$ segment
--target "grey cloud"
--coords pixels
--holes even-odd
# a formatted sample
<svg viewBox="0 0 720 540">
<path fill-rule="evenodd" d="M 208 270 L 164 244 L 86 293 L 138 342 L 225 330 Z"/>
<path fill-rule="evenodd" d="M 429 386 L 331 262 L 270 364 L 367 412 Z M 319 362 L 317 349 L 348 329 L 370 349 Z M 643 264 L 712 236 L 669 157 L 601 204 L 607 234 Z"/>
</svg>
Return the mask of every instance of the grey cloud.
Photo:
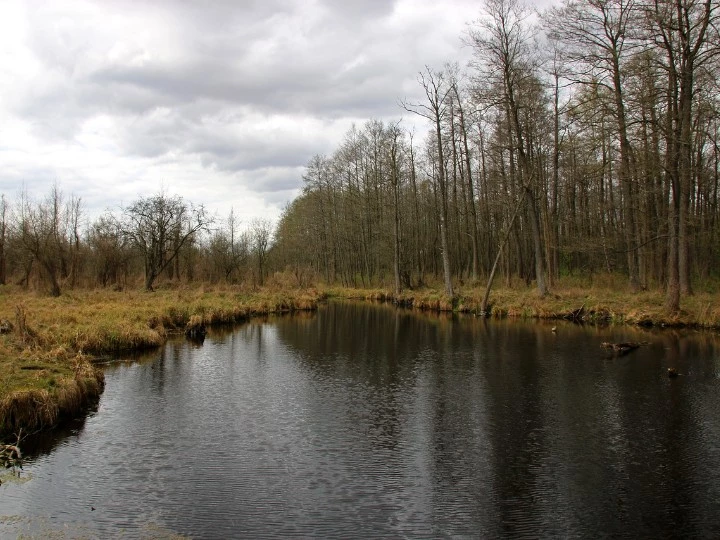
<svg viewBox="0 0 720 540">
<path fill-rule="evenodd" d="M 269 145 L 260 145 L 255 142 L 254 146 L 239 145 L 224 153 L 218 153 L 216 148 L 210 148 L 199 152 L 200 159 L 205 167 L 214 167 L 224 171 L 234 171 L 247 170 L 252 171 L 270 166 L 281 167 L 295 167 L 304 166 L 307 162 L 307 156 L 312 155 L 312 151 L 304 148 L 291 149 L 286 147 L 273 147 Z"/>
<path fill-rule="evenodd" d="M 206 165 L 212 165 L 224 171 L 254 170 L 272 167 L 301 167 L 306 165 L 308 156 L 324 150 L 317 140 L 299 138 L 295 133 L 281 133 L 266 137 L 261 134 L 225 134 L 211 135 L 204 137 L 196 135 L 185 147 L 187 152 L 198 154 Z"/>
<path fill-rule="evenodd" d="M 334 0 L 324 0 L 322 3 L 334 16 L 349 20 L 355 23 L 361 20 L 366 19 L 375 20 L 391 14 L 394 8 L 395 2 L 390 0 L 345 0 L 341 2 Z"/>
<path fill-rule="evenodd" d="M 57 95 L 55 100 L 41 96 L 27 103 L 23 110 L 25 114 L 49 115 L 61 102 L 71 117 L 87 115 L 98 109 L 138 114 L 159 106 L 171 107 L 203 98 L 217 101 L 219 106 L 225 103 L 244 104 L 270 110 L 299 111 L 336 117 L 346 113 L 370 115 L 378 111 L 383 115 L 394 103 L 393 92 L 397 92 L 399 71 L 404 61 L 400 50 L 385 50 L 380 44 L 388 39 L 377 34 L 375 41 L 363 33 L 362 28 L 391 13 L 393 4 L 385 1 L 363 2 L 327 2 L 328 13 L 306 28 L 294 28 L 296 23 L 303 20 L 302 3 L 280 2 L 220 3 L 199 9 L 198 4 L 161 2 L 159 6 L 173 9 L 171 21 L 188 28 L 187 39 L 176 45 L 182 48 L 176 61 L 156 59 L 140 65 L 117 63 L 93 64 L 80 44 L 70 48 L 80 55 L 73 57 L 55 52 L 63 36 L 55 32 L 43 36 L 39 30 L 36 36 L 39 55 L 50 65 L 63 67 L 60 72 L 73 75 L 71 81 L 81 99 L 75 103 L 65 95 Z M 366 57 L 366 64 L 345 71 L 347 64 L 359 56 Z M 127 2 L 109 4 L 114 7 L 133 5 Z M 272 42 L 271 46 L 263 47 L 264 42 Z"/>
<path fill-rule="evenodd" d="M 265 194 L 282 192 L 286 192 L 299 189 L 302 184 L 302 168 L 299 167 L 295 168 L 268 167 L 254 171 L 246 175 L 243 184 L 254 191 Z"/>
<path fill-rule="evenodd" d="M 265 194 L 265 200 L 270 204 L 281 210 L 299 194 L 299 189 L 291 189 L 293 190 L 282 191 L 278 191 Z"/>
<path fill-rule="evenodd" d="M 173 154 L 197 155 L 205 167 L 231 172 L 269 167 L 299 167 L 305 165 L 309 155 L 325 150 L 325 138 L 317 135 L 303 137 L 297 131 L 297 127 L 272 126 L 263 128 L 263 118 L 257 115 L 249 116 L 240 112 L 211 117 L 200 116 L 194 111 L 167 109 L 158 109 L 147 115 L 139 116 L 124 122 L 120 131 L 119 143 L 126 152 L 150 158 Z"/>
<path fill-rule="evenodd" d="M 219 182 L 228 177 L 276 202 L 301 187 L 302 168 L 314 153 L 330 153 L 339 142 L 336 130 L 354 120 L 397 118 L 404 113 L 397 105 L 398 98 L 423 99 L 414 76 L 426 64 L 440 67 L 445 60 L 457 58 L 460 41 L 457 29 L 444 29 L 439 21 L 420 16 L 410 25 L 394 16 L 398 3 L 388 0 L 319 0 L 311 3 L 298 0 L 218 0 L 207 3 L 178 0 L 139 2 L 132 0 L 92 0 L 79 3 L 27 0 L 27 45 L 39 65 L 11 96 L 3 95 L 8 114 L 26 122 L 39 144 L 73 147 L 80 156 L 86 141 L 97 141 L 124 162 L 118 177 L 139 176 L 155 178 L 175 162 L 177 171 L 189 164 Z M 17 174 L 37 174 L 47 186 L 53 179 L 53 168 L 41 175 L 28 165 Z M 96 205 L 110 185 L 92 195 Z M 95 138 L 88 134 L 88 125 L 103 131 Z M 8 183 L 9 173 L 0 171 L 0 182 Z M 71 171 L 59 172 L 61 177 L 74 178 Z M 111 167 L 120 167 L 117 162 L 108 163 L 108 176 Z M 263 126 L 268 118 L 275 123 Z M 108 121 L 95 123 L 97 117 Z"/>
<path fill-rule="evenodd" d="M 344 71 L 339 61 L 324 66 L 312 61 L 288 66 L 267 64 L 262 70 L 254 69 L 245 71 L 217 62 L 188 64 L 174 69 L 152 68 L 141 69 L 124 67 L 108 68 L 93 74 L 91 81 L 97 88 L 88 95 L 87 102 L 99 104 L 112 100 L 116 106 L 131 113 L 140 113 L 159 106 L 177 106 L 201 99 L 214 101 L 217 109 L 229 104 L 250 106 L 262 111 L 272 111 L 313 114 L 321 117 L 336 118 L 348 115 L 384 115 L 397 106 L 394 101 L 403 80 L 397 76 L 398 66 L 396 62 L 372 59 L 366 64 Z"/>
</svg>

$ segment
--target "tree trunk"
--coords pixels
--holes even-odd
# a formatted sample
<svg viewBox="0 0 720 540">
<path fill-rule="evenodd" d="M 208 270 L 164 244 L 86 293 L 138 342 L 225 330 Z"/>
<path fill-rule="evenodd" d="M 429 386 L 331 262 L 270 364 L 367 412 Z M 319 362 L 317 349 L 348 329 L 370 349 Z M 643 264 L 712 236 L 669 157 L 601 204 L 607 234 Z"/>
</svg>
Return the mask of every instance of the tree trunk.
<svg viewBox="0 0 720 540">
<path fill-rule="evenodd" d="M 438 110 L 435 119 L 438 156 L 438 174 L 441 194 L 440 209 L 440 231 L 443 269 L 445 289 L 446 294 L 451 297 L 454 295 L 453 290 L 451 276 L 450 258 L 448 249 L 447 226 L 447 189 L 445 177 L 445 169 L 444 154 L 441 136 L 441 132 L 440 115 Z"/>
<path fill-rule="evenodd" d="M 489 297 L 497 267 L 504 248 L 508 240 L 509 236 L 523 203 L 524 198 L 521 198 L 517 204 L 506 231 L 502 239 L 500 244 L 490 272 L 484 295 L 482 301 L 480 311 L 481 315 L 488 316 L 487 309 Z"/>
<path fill-rule="evenodd" d="M 627 124 L 619 61 L 616 55 L 613 59 L 613 72 L 614 94 L 620 144 L 620 166 L 618 170 L 619 182 L 621 186 L 623 195 L 623 205 L 625 224 L 624 231 L 625 245 L 627 252 L 627 260 L 630 291 L 637 292 L 640 288 L 638 265 L 638 259 L 636 247 L 636 225 L 635 214 L 636 210 L 632 185 L 632 173 L 630 163 L 631 146 L 627 134 Z"/>
<path fill-rule="evenodd" d="M 539 221 L 535 199 L 530 188 L 526 186 L 525 191 L 530 211 L 531 228 L 534 250 L 536 285 L 540 296 L 545 296 L 547 293 L 543 264 L 543 256 L 542 241 L 540 232 Z"/>
<path fill-rule="evenodd" d="M 478 277 L 479 256 L 478 237 L 478 222 L 475 195 L 475 191 L 473 183 L 471 163 L 467 132 L 467 127 L 465 121 L 463 108 L 458 97 L 458 103 L 460 118 L 461 131 L 465 156 L 465 167 L 467 178 L 467 185 L 469 201 L 470 215 L 470 227 L 472 256 L 471 271 L 471 277 L 473 282 L 477 281 Z"/>
</svg>

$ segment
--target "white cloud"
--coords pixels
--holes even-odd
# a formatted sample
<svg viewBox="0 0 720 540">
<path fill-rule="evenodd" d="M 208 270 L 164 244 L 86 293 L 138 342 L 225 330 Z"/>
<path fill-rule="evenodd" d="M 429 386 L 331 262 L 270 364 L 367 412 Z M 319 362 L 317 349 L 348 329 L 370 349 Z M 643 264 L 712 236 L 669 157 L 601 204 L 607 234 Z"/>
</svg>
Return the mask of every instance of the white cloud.
<svg viewBox="0 0 720 540">
<path fill-rule="evenodd" d="M 427 64 L 439 68 L 445 61 L 462 61 L 469 56 L 460 39 L 466 21 L 473 19 L 480 5 L 473 1 L 397 0 L 312 0 L 224 0 L 205 3 L 174 0 L 139 2 L 132 0 L 6 0 L 0 20 L 0 192 L 12 197 L 24 187 L 42 197 L 56 180 L 64 191 L 82 197 L 91 216 L 165 188 L 226 217 L 231 206 L 247 221 L 255 217 L 277 218 L 285 202 L 298 193 L 304 166 L 314 153 L 332 153 L 353 121 L 359 125 L 369 118 L 394 120 L 404 115 L 410 124 L 419 121 L 398 108 L 398 98 L 419 96 L 416 74 Z"/>
</svg>

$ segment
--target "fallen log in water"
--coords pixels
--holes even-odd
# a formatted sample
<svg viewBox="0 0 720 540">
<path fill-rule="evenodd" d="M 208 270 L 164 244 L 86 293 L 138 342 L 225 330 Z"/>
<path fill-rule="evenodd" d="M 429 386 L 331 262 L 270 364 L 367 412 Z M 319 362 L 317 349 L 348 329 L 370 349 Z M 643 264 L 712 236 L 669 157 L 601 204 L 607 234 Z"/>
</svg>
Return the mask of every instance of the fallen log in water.
<svg viewBox="0 0 720 540">
<path fill-rule="evenodd" d="M 22 429 L 17 436 L 17 442 L 14 444 L 8 444 L 0 443 L 0 467 L 7 469 L 12 469 L 12 473 L 16 473 L 18 469 L 22 469 L 22 454 L 19 445 L 22 438 Z"/>
<path fill-rule="evenodd" d="M 633 351 L 641 346 L 648 345 L 648 342 L 623 342 L 617 343 L 603 342 L 601 345 L 602 348 L 608 349 L 613 352 L 615 356 L 622 356 L 627 354 Z"/>
<path fill-rule="evenodd" d="M 581 307 L 570 312 L 564 315 L 563 318 L 567 320 L 570 320 L 576 323 L 580 323 L 583 321 L 583 317 L 585 313 L 585 302 Z"/>
</svg>

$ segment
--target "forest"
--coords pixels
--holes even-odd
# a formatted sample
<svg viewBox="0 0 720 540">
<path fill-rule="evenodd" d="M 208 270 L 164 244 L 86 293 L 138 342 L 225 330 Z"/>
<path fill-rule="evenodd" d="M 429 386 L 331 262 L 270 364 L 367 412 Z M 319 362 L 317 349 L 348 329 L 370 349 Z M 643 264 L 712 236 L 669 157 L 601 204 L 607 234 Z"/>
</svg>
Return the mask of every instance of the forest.
<svg viewBox="0 0 720 540">
<path fill-rule="evenodd" d="M 425 66 L 416 78 L 424 100 L 398 100 L 398 118 L 422 117 L 428 133 L 413 133 L 401 121 L 388 122 L 372 119 L 349 130 L 331 155 L 314 155 L 307 164 L 301 195 L 287 205 L 276 227 L 267 219 L 241 224 L 241 216 L 215 217 L 207 209 L 164 192 L 139 198 L 130 205 L 85 223 L 81 200 L 54 186 L 41 201 L 22 193 L 16 200 L 0 199 L 0 282 L 42 287 L 53 295 L 78 286 L 125 288 L 140 283 L 149 291 L 162 282 L 192 281 L 260 286 L 277 271 L 303 286 L 319 281 L 351 287 L 383 286 L 396 291 L 440 283 L 450 297 L 462 286 L 482 286 L 494 276 L 508 285 L 520 280 L 544 296 L 566 276 L 608 273 L 625 275 L 628 293 L 652 288 L 665 290 L 665 309 L 674 313 L 698 285 L 720 277 L 720 229 L 718 203 L 720 176 L 718 64 L 720 54 L 718 2 L 707 0 L 570 0 L 537 14 L 518 0 L 487 0 L 462 39 L 474 54 L 470 65 Z"/>
<path fill-rule="evenodd" d="M 397 123 L 386 124 L 373 120 L 350 130 L 331 156 L 316 156 L 308 163 L 303 194 L 286 209 L 276 233 L 276 248 L 283 263 L 297 268 L 313 267 L 326 281 L 361 287 L 382 280 L 398 289 L 418 286 L 433 278 L 442 279 L 447 294 L 453 295 L 453 285 L 485 279 L 496 268 L 509 284 L 514 276 L 534 285 L 543 296 L 561 276 L 577 273 L 621 273 L 627 277 L 628 291 L 665 287 L 667 310 L 678 310 L 682 295 L 692 294 L 694 281 L 718 276 L 718 135 L 718 4 L 710 1 L 674 0 L 647 2 L 627 0 L 574 0 L 536 15 L 517 0 L 486 0 L 481 17 L 470 24 L 464 39 L 475 59 L 465 70 L 451 63 L 440 69 L 426 67 L 417 77 L 427 99 L 421 102 L 401 102 L 406 113 L 425 117 L 432 130 L 420 145 Z"/>
</svg>

